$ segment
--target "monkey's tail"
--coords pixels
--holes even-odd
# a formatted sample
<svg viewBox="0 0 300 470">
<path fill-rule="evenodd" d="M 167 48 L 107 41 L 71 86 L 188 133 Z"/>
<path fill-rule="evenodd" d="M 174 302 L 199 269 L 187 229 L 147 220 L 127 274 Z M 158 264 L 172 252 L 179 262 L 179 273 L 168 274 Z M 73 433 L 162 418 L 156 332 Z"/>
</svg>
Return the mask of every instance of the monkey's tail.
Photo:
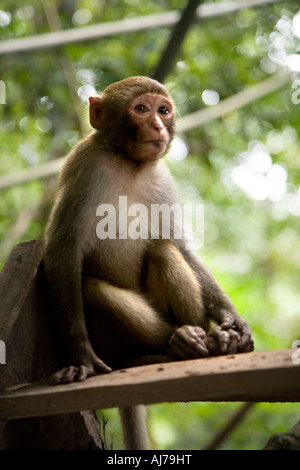
<svg viewBox="0 0 300 470">
<path fill-rule="evenodd" d="M 126 450 L 149 450 L 149 442 L 147 425 L 146 418 L 146 410 L 145 406 L 141 405 L 134 405 L 136 406 L 120 407 L 119 410 L 123 431 L 123 438 Z"/>
</svg>

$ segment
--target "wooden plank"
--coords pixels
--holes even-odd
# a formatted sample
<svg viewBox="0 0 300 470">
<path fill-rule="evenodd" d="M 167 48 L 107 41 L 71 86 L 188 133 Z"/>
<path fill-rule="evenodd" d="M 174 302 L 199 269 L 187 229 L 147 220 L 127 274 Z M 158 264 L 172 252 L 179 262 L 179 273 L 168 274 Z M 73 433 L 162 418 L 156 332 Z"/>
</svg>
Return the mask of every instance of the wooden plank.
<svg viewBox="0 0 300 470">
<path fill-rule="evenodd" d="M 65 385 L 51 386 L 44 384 L 31 386 L 15 391 L 6 391 L 0 395 L 0 419 L 5 420 L 28 417 L 50 415 L 78 411 L 132 405 L 141 403 L 148 404 L 182 401 L 242 401 L 265 402 L 289 402 L 300 401 L 300 366 L 292 363 L 292 354 L 295 349 L 252 353 L 170 363 L 166 364 L 156 364 L 115 371 L 110 374 L 92 377 L 84 382 Z"/>
<path fill-rule="evenodd" d="M 18 244 L 12 251 L 0 274 L 0 296 L 1 300 L 0 313 L 0 339 L 7 341 L 15 322 L 36 277 L 42 255 L 43 240 L 34 240 Z"/>
<path fill-rule="evenodd" d="M 6 365 L 1 365 L 0 376 L 0 390 L 11 385 L 21 382 L 34 382 L 52 373 L 59 365 L 59 350 L 49 324 L 49 315 L 47 311 L 47 298 L 40 265 L 42 254 L 43 240 L 31 240 L 33 241 L 18 244 L 12 251 L 0 275 L 0 339 L 6 344 Z"/>
<path fill-rule="evenodd" d="M 32 240 L 31 242 L 21 243 L 13 249 L 0 275 L 0 339 L 6 343 L 6 364 L 0 364 L 0 390 L 20 382 L 35 382 L 48 375 L 59 368 L 59 348 L 52 333 L 49 323 L 47 307 L 47 297 L 40 264 L 42 256 L 43 240 Z M 73 450 L 102 449 L 105 445 L 97 430 L 99 425 L 96 415 L 87 411 L 26 419 L 6 421 L 0 421 L 0 449 L 13 450 L 29 449 L 34 450 L 49 450 L 58 449 Z"/>
</svg>

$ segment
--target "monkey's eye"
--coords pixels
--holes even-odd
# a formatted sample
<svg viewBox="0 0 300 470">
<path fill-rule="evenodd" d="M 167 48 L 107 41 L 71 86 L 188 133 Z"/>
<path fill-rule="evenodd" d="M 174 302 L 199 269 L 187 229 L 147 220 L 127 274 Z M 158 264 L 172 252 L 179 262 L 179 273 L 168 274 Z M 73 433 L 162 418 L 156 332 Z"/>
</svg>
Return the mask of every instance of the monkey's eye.
<svg viewBox="0 0 300 470">
<path fill-rule="evenodd" d="M 160 114 L 165 115 L 169 114 L 169 111 L 167 107 L 163 106 L 161 106 L 158 111 Z"/>
<path fill-rule="evenodd" d="M 147 112 L 147 108 L 146 106 L 142 104 L 138 104 L 135 108 L 135 111 L 139 113 L 143 113 Z"/>
</svg>

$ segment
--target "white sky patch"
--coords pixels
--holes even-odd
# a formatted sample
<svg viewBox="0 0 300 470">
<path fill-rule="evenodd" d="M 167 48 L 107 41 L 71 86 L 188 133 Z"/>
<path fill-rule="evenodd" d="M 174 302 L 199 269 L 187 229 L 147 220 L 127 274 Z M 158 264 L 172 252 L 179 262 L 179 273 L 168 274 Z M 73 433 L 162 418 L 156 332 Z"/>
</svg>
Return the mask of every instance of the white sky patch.
<svg viewBox="0 0 300 470">
<path fill-rule="evenodd" d="M 288 194 L 286 198 L 285 199 L 285 204 L 287 208 L 287 209 L 292 215 L 296 216 L 300 216 L 300 188 L 298 188 L 295 194 Z"/>
<path fill-rule="evenodd" d="M 0 27 L 4 27 L 9 25 L 11 21 L 11 14 L 2 10 L 0 10 Z"/>
<path fill-rule="evenodd" d="M 172 142 L 170 149 L 167 155 L 167 159 L 171 162 L 177 162 L 182 160 L 186 158 L 189 152 L 189 149 L 187 145 L 183 140 L 178 137 L 175 137 Z"/>
<path fill-rule="evenodd" d="M 272 159 L 266 148 L 261 144 L 257 143 L 251 148 L 252 144 L 249 144 L 250 150 L 240 155 L 239 159 L 240 163 L 231 170 L 231 177 L 234 183 L 244 191 L 246 195 L 252 199 L 259 201 L 269 200 L 275 202 L 280 201 L 286 195 L 287 189 L 287 171 L 279 164 L 273 164 Z"/>
<path fill-rule="evenodd" d="M 89 97 L 97 95 L 97 93 L 94 86 L 92 85 L 82 85 L 78 90 L 78 95 L 82 101 L 87 102 Z"/>
<path fill-rule="evenodd" d="M 92 19 L 92 15 L 91 11 L 85 8 L 80 9 L 76 10 L 72 18 L 72 21 L 74 25 L 84 25 L 88 23 Z"/>
<path fill-rule="evenodd" d="M 203 91 L 202 95 L 202 99 L 205 105 L 215 105 L 220 102 L 220 97 L 218 92 L 214 90 L 208 89 L 207 89 Z"/>
<path fill-rule="evenodd" d="M 300 54 L 292 54 L 287 57 L 286 62 L 291 71 L 295 72 L 299 72 L 300 70 Z"/>
<path fill-rule="evenodd" d="M 300 13 L 297 13 L 292 19 L 284 15 L 279 19 L 273 31 L 268 35 L 258 36 L 256 39 L 257 45 L 260 50 L 268 53 L 269 60 L 275 64 L 285 67 L 286 65 L 293 72 L 300 72 L 300 59 L 299 48 L 297 45 L 298 40 L 300 37 Z M 263 70 L 265 68 L 270 69 L 269 65 L 266 61 L 262 61 L 261 65 Z"/>
<path fill-rule="evenodd" d="M 293 33 L 296 37 L 300 38 L 300 13 L 298 13 L 294 16 L 293 21 Z"/>
</svg>

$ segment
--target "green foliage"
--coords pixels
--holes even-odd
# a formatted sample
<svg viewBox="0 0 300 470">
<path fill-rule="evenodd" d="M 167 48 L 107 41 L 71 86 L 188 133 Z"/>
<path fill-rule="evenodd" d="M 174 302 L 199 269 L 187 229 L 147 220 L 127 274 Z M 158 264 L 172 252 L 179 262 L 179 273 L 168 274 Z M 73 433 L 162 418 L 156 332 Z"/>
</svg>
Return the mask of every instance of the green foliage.
<svg viewBox="0 0 300 470">
<path fill-rule="evenodd" d="M 205 206 L 205 240 L 200 255 L 213 272 L 240 312 L 252 326 L 258 351 L 290 347 L 293 341 L 300 338 L 299 313 L 300 296 L 299 289 L 300 261 L 299 235 L 300 197 L 300 165 L 299 152 L 300 104 L 293 102 L 294 85 L 300 78 L 299 65 L 289 83 L 281 89 L 181 136 L 189 150 L 189 156 L 178 160 L 169 158 L 168 164 L 177 181 L 184 200 L 194 196 Z M 60 48 L 1 57 L 0 76 L 6 87 L 6 104 L 0 104 L 0 175 L 25 170 L 30 171 L 41 163 L 65 155 L 81 136 L 81 128 L 64 72 L 62 60 L 69 62 L 79 106 L 85 123 L 87 123 L 87 92 L 100 91 L 110 83 L 130 75 L 151 74 L 168 40 L 169 28 L 159 28 Z M 253 9 L 245 9 L 235 13 L 203 20 L 191 27 L 166 82 L 177 103 L 179 117 L 206 107 L 203 91 L 212 90 L 222 100 L 258 83 L 283 68 L 282 60 L 300 50 L 299 25 L 293 29 L 291 23 L 298 10 L 298 1 L 284 1 Z M 240 405 L 224 403 L 216 404 L 158 404 L 149 408 L 150 429 L 154 448 L 175 449 L 203 449 L 219 429 L 223 427 Z M 51 186 L 51 181 L 36 181 L 2 191 L 0 202 L 0 254 L 4 263 L 12 246 L 21 241 L 42 237 L 48 209 L 39 211 L 42 199 Z M 184 8 L 186 2 L 182 0 L 107 1 L 79 0 L 72 2 L 57 2 L 59 18 L 64 29 L 162 12 Z M 299 420 L 299 404 L 259 404 L 252 409 L 243 423 L 224 443 L 223 449 L 261 449 L 272 433 L 287 430 Z M 0 35 L 3 40 L 49 32 L 49 27 L 41 2 L 34 0 L 1 0 Z M 109 417 L 108 431 L 114 434 L 113 445 L 116 449 L 121 447 L 116 409 L 103 413 Z M 271 185 L 272 173 L 279 177 Z"/>
</svg>

